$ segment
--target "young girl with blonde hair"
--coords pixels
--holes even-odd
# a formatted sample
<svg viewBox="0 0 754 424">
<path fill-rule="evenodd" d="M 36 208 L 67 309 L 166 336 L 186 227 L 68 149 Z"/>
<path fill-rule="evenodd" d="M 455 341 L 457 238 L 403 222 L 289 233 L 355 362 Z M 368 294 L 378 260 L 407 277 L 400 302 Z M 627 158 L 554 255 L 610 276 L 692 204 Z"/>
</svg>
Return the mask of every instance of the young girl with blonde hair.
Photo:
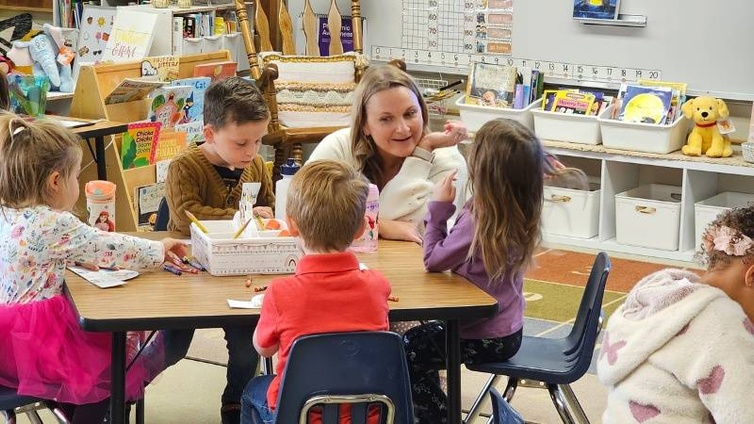
<svg viewBox="0 0 754 424">
<path fill-rule="evenodd" d="M 111 334 L 82 331 L 75 310 L 63 292 L 66 265 L 72 261 L 106 267 L 139 268 L 159 268 L 171 251 L 182 257 L 186 251 L 184 243 L 170 238 L 154 241 L 113 233 L 102 232 L 83 223 L 69 212 L 78 199 L 82 153 L 79 136 L 54 123 L 43 121 L 29 122 L 11 113 L 1 113 L 0 118 L 0 341 L 0 385 L 13 388 L 20 394 L 61 402 L 74 423 L 101 423 L 107 410 L 110 385 Z M 126 381 L 128 399 L 135 400 L 143 395 L 143 386 L 168 366 L 173 364 L 185 355 L 192 337 L 193 331 L 160 332 L 128 370 Z M 112 305 L 113 308 L 128 308 L 130 305 Z"/>
<path fill-rule="evenodd" d="M 644 422 L 693 423 L 754 423 L 754 410 L 750 404 L 749 388 L 754 378 L 754 268 L 754 206 L 722 212 L 706 229 L 702 240 L 700 260 L 708 266 L 703 275 L 680 269 L 664 269 L 641 279 L 628 294 L 625 302 L 611 316 L 606 327 L 597 364 L 598 377 L 609 389 L 606 409 L 602 418 L 604 423 Z"/>
<path fill-rule="evenodd" d="M 483 125 L 477 133 L 468 157 L 469 183 L 473 195 L 458 214 L 455 224 L 448 232 L 447 222 L 454 212 L 455 187 L 452 173 L 437 184 L 425 218 L 424 263 L 427 271 L 438 272 L 449 270 L 466 278 L 497 300 L 499 312 L 491 318 L 461 322 L 461 356 L 465 364 L 507 360 L 519 350 L 522 337 L 524 302 L 522 290 L 524 273 L 533 261 L 534 251 L 541 239 L 541 214 L 543 202 L 544 177 L 572 173 L 585 182 L 582 171 L 563 167 L 559 162 L 549 159 L 534 134 L 518 122 L 506 119 L 496 119 Z M 405 337 L 416 415 L 420 423 L 434 424 L 447 422 L 447 399 L 439 383 L 438 370 L 445 367 L 444 332 L 431 330 L 435 322 L 408 331 Z M 412 336 L 428 331 L 435 333 L 432 338 Z"/>
</svg>

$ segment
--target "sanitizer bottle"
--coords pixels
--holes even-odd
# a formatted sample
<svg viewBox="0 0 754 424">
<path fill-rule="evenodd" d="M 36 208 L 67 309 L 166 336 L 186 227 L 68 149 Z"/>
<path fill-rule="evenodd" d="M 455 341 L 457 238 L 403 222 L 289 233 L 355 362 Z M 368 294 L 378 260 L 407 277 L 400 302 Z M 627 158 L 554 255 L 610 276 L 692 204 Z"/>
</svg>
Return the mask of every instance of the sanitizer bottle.
<svg viewBox="0 0 754 424">
<path fill-rule="evenodd" d="M 281 171 L 282 178 L 276 182 L 275 191 L 275 219 L 284 220 L 286 215 L 286 209 L 287 189 L 294 174 L 298 171 L 300 167 L 293 158 L 289 158 L 286 163 L 281 166 Z"/>
</svg>

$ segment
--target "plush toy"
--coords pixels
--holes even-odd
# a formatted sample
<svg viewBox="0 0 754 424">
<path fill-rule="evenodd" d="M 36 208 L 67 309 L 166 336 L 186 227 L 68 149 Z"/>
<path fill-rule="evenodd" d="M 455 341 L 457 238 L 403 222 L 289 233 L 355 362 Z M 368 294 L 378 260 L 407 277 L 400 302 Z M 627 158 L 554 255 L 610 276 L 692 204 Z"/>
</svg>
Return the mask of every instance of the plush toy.
<svg viewBox="0 0 754 424">
<path fill-rule="evenodd" d="M 682 111 L 685 117 L 694 121 L 695 125 L 687 139 L 687 144 L 682 147 L 682 153 L 689 156 L 698 156 L 705 154 L 709 157 L 728 157 L 732 155 L 732 149 L 730 141 L 727 136 L 721 134 L 717 125 L 718 120 L 726 120 L 729 116 L 729 110 L 723 100 L 708 96 L 700 96 L 685 102 L 682 106 Z"/>
<path fill-rule="evenodd" d="M 52 90 L 63 92 L 74 92 L 74 83 L 72 77 L 71 61 L 73 57 L 72 51 L 64 46 L 64 40 L 61 29 L 45 23 L 42 32 L 35 36 L 29 41 L 14 41 L 12 50 L 8 52 L 8 56 L 16 64 L 20 66 L 31 64 L 33 75 L 45 75 L 49 78 Z"/>
</svg>

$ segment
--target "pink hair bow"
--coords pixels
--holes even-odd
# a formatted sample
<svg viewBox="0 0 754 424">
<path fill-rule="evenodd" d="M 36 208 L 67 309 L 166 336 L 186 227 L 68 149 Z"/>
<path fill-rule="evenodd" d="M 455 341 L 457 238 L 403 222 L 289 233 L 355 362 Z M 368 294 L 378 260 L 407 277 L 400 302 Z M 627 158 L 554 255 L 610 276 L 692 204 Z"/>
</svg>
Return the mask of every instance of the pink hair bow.
<svg viewBox="0 0 754 424">
<path fill-rule="evenodd" d="M 703 238 L 703 242 L 705 250 L 709 255 L 714 250 L 722 252 L 732 256 L 745 256 L 754 246 L 754 240 L 734 229 L 723 225 L 708 228 Z"/>
</svg>

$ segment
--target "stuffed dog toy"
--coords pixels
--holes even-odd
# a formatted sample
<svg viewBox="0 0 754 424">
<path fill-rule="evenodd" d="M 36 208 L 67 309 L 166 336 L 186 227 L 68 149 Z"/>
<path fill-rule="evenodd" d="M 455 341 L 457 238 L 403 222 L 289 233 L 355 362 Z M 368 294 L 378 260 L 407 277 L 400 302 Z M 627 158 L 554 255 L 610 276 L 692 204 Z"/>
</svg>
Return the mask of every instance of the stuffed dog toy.
<svg viewBox="0 0 754 424">
<path fill-rule="evenodd" d="M 730 140 L 719 132 L 717 121 L 729 118 L 729 111 L 723 100 L 708 96 L 700 96 L 685 102 L 682 106 L 682 112 L 686 118 L 694 120 L 695 125 L 687 139 L 687 144 L 682 147 L 682 154 L 690 156 L 698 156 L 705 154 L 709 157 L 728 157 L 732 155 L 732 150 Z"/>
</svg>

